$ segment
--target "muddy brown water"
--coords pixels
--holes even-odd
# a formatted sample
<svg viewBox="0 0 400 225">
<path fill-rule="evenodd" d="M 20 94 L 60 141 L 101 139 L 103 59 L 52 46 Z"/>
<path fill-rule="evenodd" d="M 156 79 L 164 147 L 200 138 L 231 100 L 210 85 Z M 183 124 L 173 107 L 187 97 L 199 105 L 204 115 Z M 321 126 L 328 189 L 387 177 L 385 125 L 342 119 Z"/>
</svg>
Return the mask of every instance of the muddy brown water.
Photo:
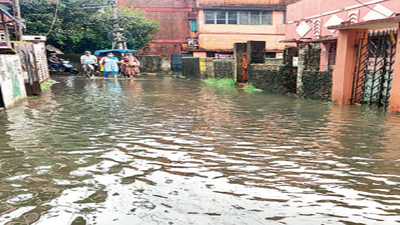
<svg viewBox="0 0 400 225">
<path fill-rule="evenodd" d="M 321 104 L 284 96 L 247 92 L 233 88 L 216 87 L 200 81 L 190 81 L 167 76 L 140 76 L 133 80 L 86 79 L 70 76 L 53 76 L 58 83 L 39 97 L 32 98 L 12 109 L 0 113 L 0 224 L 74 225 L 85 224 L 101 225 L 164 224 L 296 224 L 400 224 L 400 116 L 362 107 Z"/>
</svg>

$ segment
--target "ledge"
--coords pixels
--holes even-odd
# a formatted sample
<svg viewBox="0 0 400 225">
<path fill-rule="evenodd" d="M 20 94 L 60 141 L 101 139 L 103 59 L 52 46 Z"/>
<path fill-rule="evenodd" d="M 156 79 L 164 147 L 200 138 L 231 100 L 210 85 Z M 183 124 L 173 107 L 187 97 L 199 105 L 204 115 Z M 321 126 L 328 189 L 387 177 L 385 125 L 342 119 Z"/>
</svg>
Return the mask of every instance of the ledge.
<svg viewBox="0 0 400 225">
<path fill-rule="evenodd" d="M 400 16 L 396 16 L 396 17 L 387 18 L 383 19 L 373 20 L 356 23 L 343 23 L 339 25 L 331 26 L 328 27 L 328 29 L 333 30 L 338 30 L 359 29 L 370 29 L 368 30 L 384 29 L 396 27 L 398 27 L 400 22 Z"/>
</svg>

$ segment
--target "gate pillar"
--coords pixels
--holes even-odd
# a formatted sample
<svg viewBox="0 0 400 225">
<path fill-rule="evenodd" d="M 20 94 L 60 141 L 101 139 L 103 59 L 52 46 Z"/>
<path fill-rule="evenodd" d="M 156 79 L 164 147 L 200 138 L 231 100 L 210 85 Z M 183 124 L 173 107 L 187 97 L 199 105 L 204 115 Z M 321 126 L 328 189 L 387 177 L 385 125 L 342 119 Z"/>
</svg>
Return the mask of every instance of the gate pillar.
<svg viewBox="0 0 400 225">
<path fill-rule="evenodd" d="M 389 112 L 400 112 L 400 23 L 399 26 L 397 37 L 398 35 L 396 42 L 397 42 L 397 46 L 396 47 L 397 51 L 395 57 L 393 76 L 391 87 L 391 90 L 389 104 L 389 109 L 388 107 Z"/>
<path fill-rule="evenodd" d="M 353 80 L 353 75 L 356 62 L 356 58 L 358 39 L 362 32 L 367 32 L 367 29 L 351 29 L 347 30 L 339 30 L 336 58 L 336 64 L 333 71 L 332 78 L 332 101 L 341 104 L 350 104 L 351 100 Z"/>
<path fill-rule="evenodd" d="M 240 83 L 244 82 L 243 81 L 243 56 L 247 51 L 247 43 L 235 43 L 234 46 L 234 59 L 235 63 L 234 76 L 234 80 Z M 245 65 L 246 67 L 248 66 L 246 65 Z"/>
</svg>

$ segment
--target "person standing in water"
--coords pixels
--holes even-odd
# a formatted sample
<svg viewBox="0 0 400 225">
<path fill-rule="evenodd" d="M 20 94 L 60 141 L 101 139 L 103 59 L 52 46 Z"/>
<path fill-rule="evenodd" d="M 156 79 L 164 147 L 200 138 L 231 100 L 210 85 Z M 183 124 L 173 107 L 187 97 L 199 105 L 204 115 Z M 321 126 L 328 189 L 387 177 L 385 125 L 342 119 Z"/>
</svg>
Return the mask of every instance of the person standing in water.
<svg viewBox="0 0 400 225">
<path fill-rule="evenodd" d="M 100 62 L 100 65 L 104 65 L 104 69 L 103 70 L 105 78 L 107 78 L 111 75 L 115 77 L 113 78 L 117 78 L 119 68 L 118 67 L 118 58 L 113 56 L 115 55 L 111 52 L 107 54 L 107 56 L 102 58 Z"/>
<path fill-rule="evenodd" d="M 125 74 L 128 78 L 132 78 L 136 75 L 140 73 L 139 66 L 140 68 L 140 64 L 139 60 L 130 53 L 128 53 L 121 61 L 125 67 Z"/>
</svg>

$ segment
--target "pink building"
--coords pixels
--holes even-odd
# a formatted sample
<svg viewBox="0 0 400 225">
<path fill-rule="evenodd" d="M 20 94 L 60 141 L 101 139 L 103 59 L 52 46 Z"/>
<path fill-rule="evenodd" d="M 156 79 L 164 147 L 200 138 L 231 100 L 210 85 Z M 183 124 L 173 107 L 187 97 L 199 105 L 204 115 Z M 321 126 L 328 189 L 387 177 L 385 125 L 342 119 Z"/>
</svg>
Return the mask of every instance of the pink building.
<svg viewBox="0 0 400 225">
<path fill-rule="evenodd" d="M 329 26 L 339 25 L 343 23 L 355 23 L 387 18 L 394 17 L 396 13 L 400 12 L 400 0 L 302 0 L 287 6 L 286 33 L 286 43 L 320 42 L 322 51 L 321 64 L 321 70 L 326 70 L 331 66 L 335 64 L 338 31 L 333 29 L 328 29 Z"/>
</svg>

